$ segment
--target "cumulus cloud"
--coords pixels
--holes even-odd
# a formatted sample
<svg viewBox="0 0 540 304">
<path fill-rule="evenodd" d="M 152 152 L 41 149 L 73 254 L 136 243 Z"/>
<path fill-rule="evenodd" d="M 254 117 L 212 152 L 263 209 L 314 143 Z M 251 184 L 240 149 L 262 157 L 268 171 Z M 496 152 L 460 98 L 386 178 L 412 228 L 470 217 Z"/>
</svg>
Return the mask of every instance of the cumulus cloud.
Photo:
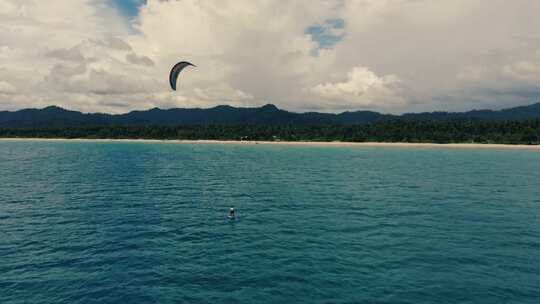
<svg viewBox="0 0 540 304">
<path fill-rule="evenodd" d="M 539 101 L 540 91 L 540 38 L 536 32 L 540 22 L 535 13 L 540 9 L 540 2 L 527 0 L 513 2 L 494 0 L 488 4 L 482 0 L 431 1 L 427 0 L 333 0 L 325 1 L 299 0 L 291 2 L 258 0 L 182 1 L 149 0 L 139 8 L 138 16 L 127 18 L 116 11 L 108 0 L 77 1 L 59 0 L 0 0 L 0 104 L 9 109 L 55 104 L 85 111 L 122 112 L 153 107 L 203 107 L 225 104 L 249 106 L 270 103 L 292 110 L 322 109 L 328 112 L 369 108 L 389 112 L 424 110 L 460 110 L 482 107 L 503 107 Z M 168 89 L 168 73 L 172 65 L 181 60 L 193 61 L 199 67 L 182 73 L 178 92 Z"/>
<path fill-rule="evenodd" d="M 347 74 L 347 80 L 343 82 L 318 84 L 310 89 L 311 92 L 325 99 L 335 100 L 342 104 L 349 104 L 358 107 L 363 107 L 367 106 L 372 107 L 377 106 L 381 107 L 390 106 L 394 104 L 403 102 L 403 97 L 399 95 L 398 88 L 400 81 L 396 75 L 388 75 L 381 77 L 377 76 L 375 73 L 364 67 L 355 67 Z"/>
</svg>

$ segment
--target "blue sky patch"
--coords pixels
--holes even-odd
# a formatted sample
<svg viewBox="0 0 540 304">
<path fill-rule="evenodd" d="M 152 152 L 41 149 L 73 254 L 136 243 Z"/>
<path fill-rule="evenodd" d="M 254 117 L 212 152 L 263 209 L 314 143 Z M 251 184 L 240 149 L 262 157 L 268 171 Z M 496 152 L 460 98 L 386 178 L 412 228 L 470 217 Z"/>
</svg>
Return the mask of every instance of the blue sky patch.
<svg viewBox="0 0 540 304">
<path fill-rule="evenodd" d="M 344 29 L 345 27 L 345 21 L 342 19 L 328 19 L 327 21 L 326 19 L 326 24 L 327 24 L 335 29 Z"/>
<path fill-rule="evenodd" d="M 345 21 L 342 19 L 327 19 L 324 23 L 315 25 L 307 28 L 305 33 L 311 35 L 313 41 L 317 42 L 319 45 L 318 49 L 314 50 L 315 54 L 321 49 L 330 49 L 338 43 L 343 40 L 345 35 L 344 31 L 345 27 Z"/>
<path fill-rule="evenodd" d="M 128 17 L 134 17 L 138 15 L 138 10 L 140 6 L 146 4 L 146 0 L 110 0 L 114 6 L 118 8 L 122 14 L 126 15 Z"/>
</svg>

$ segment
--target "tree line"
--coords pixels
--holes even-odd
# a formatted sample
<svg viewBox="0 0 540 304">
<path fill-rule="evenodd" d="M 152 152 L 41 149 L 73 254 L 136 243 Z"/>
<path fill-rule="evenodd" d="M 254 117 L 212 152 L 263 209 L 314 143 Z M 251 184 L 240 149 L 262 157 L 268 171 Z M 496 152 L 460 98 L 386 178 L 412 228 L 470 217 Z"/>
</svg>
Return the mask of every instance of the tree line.
<svg viewBox="0 0 540 304">
<path fill-rule="evenodd" d="M 512 144 L 540 144 L 540 119 L 518 121 L 482 121 L 476 120 L 442 121 L 412 121 L 396 120 L 365 124 L 351 125 L 328 124 L 322 125 L 270 125 L 252 124 L 230 125 L 226 124 L 190 125 L 156 125 L 100 126 L 57 128 L 6 128 L 0 129 L 0 137 L 50 138 L 119 139 L 204 140 L 242 140 L 265 141 L 336 141 L 359 142 L 399 142 L 422 143 L 489 143 Z"/>
</svg>

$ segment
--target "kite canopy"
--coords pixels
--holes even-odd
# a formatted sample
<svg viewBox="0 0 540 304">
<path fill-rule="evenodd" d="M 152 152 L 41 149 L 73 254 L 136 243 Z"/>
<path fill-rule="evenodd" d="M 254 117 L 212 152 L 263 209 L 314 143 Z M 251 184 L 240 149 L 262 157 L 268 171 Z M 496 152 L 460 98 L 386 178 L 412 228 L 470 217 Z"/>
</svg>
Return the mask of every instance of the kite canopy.
<svg viewBox="0 0 540 304">
<path fill-rule="evenodd" d="M 186 61 L 182 61 L 182 62 L 177 63 L 171 70 L 169 78 L 171 88 L 176 91 L 178 77 L 182 70 L 189 66 L 197 67 L 191 63 Z"/>
</svg>

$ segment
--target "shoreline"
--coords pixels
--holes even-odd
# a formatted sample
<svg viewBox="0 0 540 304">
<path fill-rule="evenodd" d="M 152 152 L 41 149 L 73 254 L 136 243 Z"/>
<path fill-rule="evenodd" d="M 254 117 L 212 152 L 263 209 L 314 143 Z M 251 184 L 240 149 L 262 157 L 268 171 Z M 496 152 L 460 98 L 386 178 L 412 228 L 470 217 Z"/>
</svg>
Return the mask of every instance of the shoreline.
<svg viewBox="0 0 540 304">
<path fill-rule="evenodd" d="M 78 142 L 96 142 L 141 143 L 155 143 L 178 144 L 204 144 L 227 145 L 270 145 L 293 146 L 308 146 L 331 147 L 359 147 L 374 148 L 378 147 L 383 148 L 436 148 L 467 149 L 492 149 L 529 150 L 540 151 L 540 145 L 522 145 L 500 144 L 461 143 L 438 144 L 436 143 L 407 143 L 367 142 L 340 142 L 336 141 L 332 142 L 291 141 L 245 141 L 223 140 L 169 140 L 147 139 L 74 139 L 52 138 L 0 138 L 0 142 L 5 141 L 27 141 Z"/>
</svg>

